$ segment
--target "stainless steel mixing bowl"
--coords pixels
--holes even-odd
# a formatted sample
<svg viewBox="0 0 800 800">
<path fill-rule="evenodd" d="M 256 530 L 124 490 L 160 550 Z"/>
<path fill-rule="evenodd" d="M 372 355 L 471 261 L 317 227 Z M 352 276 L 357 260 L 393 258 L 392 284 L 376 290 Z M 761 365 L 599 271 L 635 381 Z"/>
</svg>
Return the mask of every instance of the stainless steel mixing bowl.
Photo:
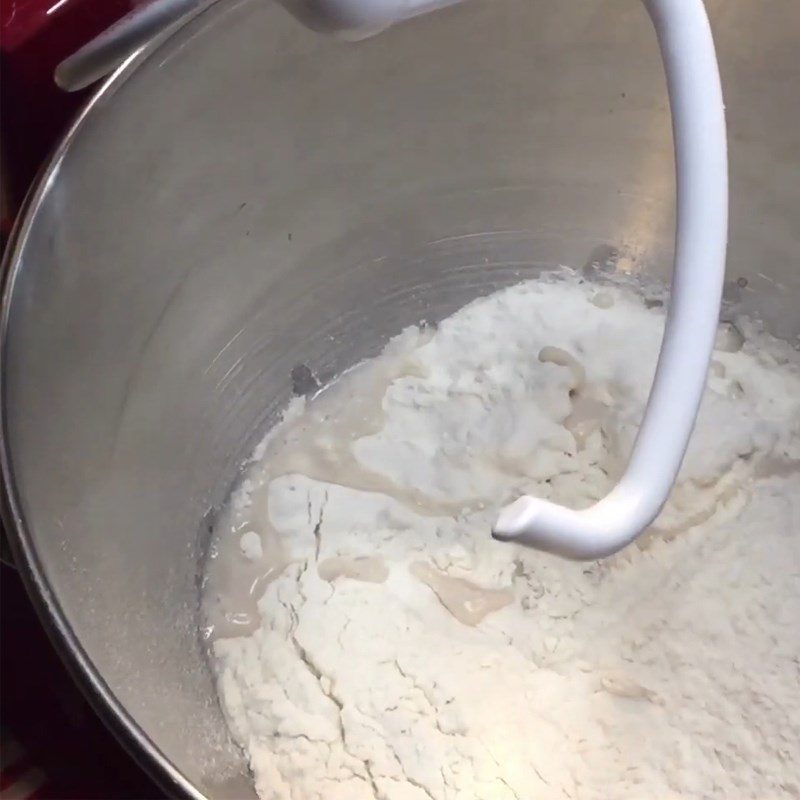
<svg viewBox="0 0 800 800">
<path fill-rule="evenodd" d="M 635 0 L 474 0 L 357 44 L 342 44 L 302 29 L 282 8 L 264 0 L 220 3 L 130 63 L 101 89 L 58 150 L 32 194 L 10 249 L 2 312 L 2 463 L 6 486 L 6 516 L 20 568 L 57 643 L 109 723 L 171 791 L 192 796 L 247 797 L 254 794 L 242 758 L 228 740 L 198 633 L 198 587 L 211 510 L 223 500 L 243 457 L 291 394 L 293 367 L 303 363 L 324 378 L 377 351 L 388 337 L 419 318 L 436 319 L 483 292 L 559 263 L 664 273 L 671 261 L 673 170 L 667 101 L 655 39 L 644 10 Z M 797 0 L 709 0 L 727 97 L 732 175 L 729 298 L 762 315 L 771 331 L 795 342 L 800 332 L 800 64 L 796 49 L 800 28 Z"/>
</svg>

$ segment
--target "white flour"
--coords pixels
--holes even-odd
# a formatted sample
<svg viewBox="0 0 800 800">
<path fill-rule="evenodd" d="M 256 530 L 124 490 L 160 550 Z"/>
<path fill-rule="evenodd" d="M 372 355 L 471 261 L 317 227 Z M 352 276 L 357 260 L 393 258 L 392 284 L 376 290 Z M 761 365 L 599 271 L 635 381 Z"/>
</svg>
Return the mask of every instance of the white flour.
<svg viewBox="0 0 800 800">
<path fill-rule="evenodd" d="M 800 797 L 800 370 L 796 352 L 755 334 L 743 343 L 734 330 L 722 331 L 707 394 L 680 481 L 667 508 L 644 540 L 614 559 L 585 565 L 494 542 L 488 533 L 497 508 L 525 491 L 583 507 L 607 492 L 626 459 L 648 393 L 664 317 L 623 288 L 591 286 L 572 281 L 525 283 L 469 305 L 432 331 L 408 329 L 379 358 L 356 369 L 306 407 L 297 400 L 265 444 L 221 520 L 205 598 L 222 701 L 232 731 L 247 753 L 262 800 L 493 800 L 717 798 L 769 800 Z"/>
</svg>

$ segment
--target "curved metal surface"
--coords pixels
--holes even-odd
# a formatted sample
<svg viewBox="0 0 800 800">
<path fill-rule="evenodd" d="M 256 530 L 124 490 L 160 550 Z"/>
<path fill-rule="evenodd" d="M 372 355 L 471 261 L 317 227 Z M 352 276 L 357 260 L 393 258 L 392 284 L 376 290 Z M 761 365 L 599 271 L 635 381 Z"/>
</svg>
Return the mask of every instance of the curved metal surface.
<svg viewBox="0 0 800 800">
<path fill-rule="evenodd" d="M 5 403 L 5 364 L 3 347 L 0 351 L 0 471 L 2 478 L 0 497 L 0 514 L 5 530 L 10 532 L 9 541 L 14 564 L 20 575 L 42 623 L 72 676 L 81 687 L 94 708 L 114 735 L 129 751 L 144 769 L 151 773 L 169 796 L 203 799 L 204 795 L 170 762 L 145 733 L 115 696 L 86 653 L 55 594 L 32 540 L 19 500 L 7 441 Z M 114 91 L 117 82 L 125 79 L 127 60 L 89 100 L 41 171 L 20 209 L 0 266 L 2 302 L 0 309 L 0 342 L 5 342 L 9 323 L 10 303 L 15 283 L 22 265 L 21 256 L 37 210 L 56 178 L 60 164 L 72 141 L 97 102 Z"/>
<path fill-rule="evenodd" d="M 208 10 L 163 44 L 139 54 L 102 89 L 61 146 L 32 194 L 10 250 L 2 310 L 2 466 L 8 494 L 5 512 L 29 587 L 62 650 L 117 731 L 170 789 L 189 796 L 244 797 L 249 790 L 245 765 L 229 745 L 197 633 L 198 581 L 207 533 L 206 512 L 224 497 L 241 458 L 290 394 L 292 367 L 302 362 L 325 377 L 374 352 L 387 337 L 420 318 L 437 319 L 475 296 L 559 262 L 664 274 L 671 257 L 673 186 L 666 98 L 654 38 L 639 2 L 576 0 L 568 5 L 525 0 L 470 3 L 355 45 L 342 45 L 303 31 L 282 9 L 257 1 Z M 732 204 L 728 294 L 762 315 L 772 331 L 792 341 L 800 334 L 798 97 L 797 22 L 794 0 L 772 3 L 769 12 L 744 0 L 710 3 L 727 98 L 732 170 Z"/>
</svg>

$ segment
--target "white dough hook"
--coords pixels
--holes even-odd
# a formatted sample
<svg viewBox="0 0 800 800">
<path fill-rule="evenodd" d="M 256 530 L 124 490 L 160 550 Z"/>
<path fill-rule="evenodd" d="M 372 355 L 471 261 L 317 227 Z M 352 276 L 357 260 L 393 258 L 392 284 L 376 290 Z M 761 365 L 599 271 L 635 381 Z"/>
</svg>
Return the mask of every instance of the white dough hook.
<svg viewBox="0 0 800 800">
<path fill-rule="evenodd" d="M 673 127 L 677 183 L 676 236 L 671 295 L 660 355 L 647 406 L 626 470 L 610 493 L 590 508 L 578 511 L 526 495 L 500 511 L 492 536 L 503 541 L 513 541 L 574 559 L 596 559 L 615 553 L 634 540 L 659 514 L 675 481 L 691 435 L 705 385 L 719 317 L 725 269 L 728 204 L 727 147 L 722 91 L 711 31 L 702 0 L 643 0 L 656 29 L 667 80 Z M 159 32 L 186 21 L 216 0 L 153 0 L 135 10 L 60 64 L 56 71 L 56 83 L 69 90 L 82 88 L 120 65 Z M 394 23 L 460 1 L 456 0 L 282 0 L 283 5 L 310 27 L 355 38 L 373 35 Z"/>
<path fill-rule="evenodd" d="M 722 92 L 712 35 L 702 0 L 644 0 L 657 33 L 667 79 L 673 126 L 677 191 L 675 255 L 670 300 L 660 355 L 647 406 L 626 470 L 612 492 L 588 509 L 577 511 L 526 495 L 502 510 L 492 532 L 496 539 L 514 541 L 574 559 L 595 559 L 610 555 L 628 545 L 653 522 L 665 503 L 678 474 L 692 432 L 703 393 L 717 329 L 724 282 L 728 216 L 727 143 Z"/>
</svg>

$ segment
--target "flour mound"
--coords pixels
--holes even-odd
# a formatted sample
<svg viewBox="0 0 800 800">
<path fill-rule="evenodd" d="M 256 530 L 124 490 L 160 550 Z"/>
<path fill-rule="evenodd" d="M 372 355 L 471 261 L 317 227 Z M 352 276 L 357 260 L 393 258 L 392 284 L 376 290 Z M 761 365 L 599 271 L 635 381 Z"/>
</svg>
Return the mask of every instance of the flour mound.
<svg viewBox="0 0 800 800">
<path fill-rule="evenodd" d="M 616 558 L 587 565 L 492 541 L 489 531 L 498 507 L 525 492 L 584 508 L 608 492 L 625 463 L 646 402 L 663 328 L 663 314 L 622 286 L 597 287 L 572 279 L 524 283 L 476 301 L 431 330 L 411 328 L 391 344 L 382 356 L 357 368 L 275 428 L 219 522 L 216 549 L 230 575 L 256 579 L 245 611 L 211 577 L 205 597 L 222 616 L 212 648 L 222 704 L 234 736 L 246 751 L 261 800 L 576 800 L 696 798 L 797 798 L 800 792 L 800 375 L 796 354 L 759 334 L 721 338 L 695 434 L 672 499 L 648 533 Z M 241 636 L 223 622 L 242 622 Z"/>
</svg>

